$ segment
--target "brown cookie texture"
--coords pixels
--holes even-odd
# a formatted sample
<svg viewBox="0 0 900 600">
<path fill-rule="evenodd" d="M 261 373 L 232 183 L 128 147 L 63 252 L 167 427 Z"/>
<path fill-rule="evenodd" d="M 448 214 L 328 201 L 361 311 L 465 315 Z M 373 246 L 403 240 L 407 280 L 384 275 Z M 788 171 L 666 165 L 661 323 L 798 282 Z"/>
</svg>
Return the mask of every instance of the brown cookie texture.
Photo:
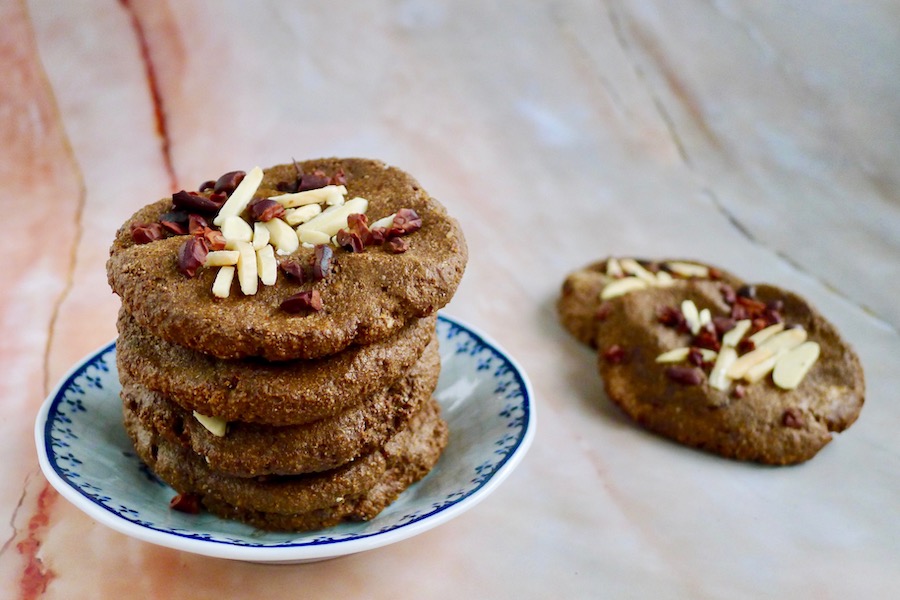
<svg viewBox="0 0 900 600">
<path fill-rule="evenodd" d="M 181 494 L 198 496 L 206 510 L 224 518 L 236 519 L 261 529 L 276 530 L 306 530 L 331 526 L 345 520 L 365 520 L 373 518 L 410 485 L 425 476 L 437 462 L 448 440 L 446 424 L 440 417 L 440 407 L 432 398 L 410 421 L 408 425 L 389 440 L 384 447 L 335 470 L 307 475 L 254 478 L 234 478 L 210 470 L 203 459 L 180 444 L 162 438 L 143 426 L 141 420 L 123 404 L 125 425 L 139 455 L 157 475 Z"/>
<path fill-rule="evenodd" d="M 383 445 L 429 400 L 436 386 L 441 368 L 437 341 L 431 343 L 420 360 L 391 388 L 377 392 L 357 406 L 352 407 L 337 416 L 305 424 L 277 427 L 236 421 L 230 422 L 223 437 L 215 436 L 188 412 L 158 393 L 153 392 L 138 384 L 124 385 L 122 399 L 141 420 L 145 428 L 170 441 L 181 443 L 204 458 L 210 470 L 237 477 L 254 477 L 262 475 L 284 475 L 324 471 L 336 468 Z"/>
<path fill-rule="evenodd" d="M 118 231 L 107 266 L 109 285 L 121 298 L 123 307 L 144 328 L 157 337 L 191 349 L 225 359 L 255 356 L 273 361 L 316 358 L 336 353 L 353 344 L 368 345 L 396 334 L 409 320 L 432 315 L 451 299 L 461 279 L 467 259 L 467 247 L 458 223 L 407 173 L 376 160 L 328 158 L 268 168 L 256 195 L 263 198 L 283 193 L 277 187 L 296 180 L 297 170 L 307 173 L 322 171 L 330 176 L 343 172 L 349 197 L 361 196 L 369 200 L 367 214 L 370 223 L 405 208 L 415 210 L 422 219 L 422 228 L 401 238 L 409 248 L 397 254 L 387 245 L 366 247 L 364 253 L 335 249 L 330 273 L 323 280 L 299 283 L 280 273 L 274 286 L 260 285 L 257 295 L 245 296 L 235 286 L 228 298 L 216 298 L 210 293 L 217 269 L 201 267 L 193 278 L 178 271 L 177 252 L 188 236 L 178 235 L 138 245 L 132 240 L 131 224 L 153 223 L 172 208 L 172 199 L 163 199 L 138 211 Z M 291 313 L 281 309 L 282 302 L 301 291 L 318 291 L 322 302 L 322 310 Z M 293 255 L 277 259 L 311 263 L 315 250 L 301 246 Z"/>
<path fill-rule="evenodd" d="M 590 264 L 569 274 L 563 282 L 556 308 L 561 323 L 570 333 L 583 343 L 596 348 L 596 335 L 610 309 L 623 296 L 617 296 L 608 300 L 601 299 L 601 295 L 605 287 L 618 279 L 629 276 L 628 272 L 618 276 L 610 274 L 609 264 L 613 257 L 609 257 Z M 662 272 L 669 273 L 675 281 L 708 279 L 712 281 L 721 281 L 738 288 L 742 283 L 740 279 L 728 272 L 715 266 L 688 259 L 668 259 L 658 260 L 634 259 L 652 274 Z M 686 275 L 674 272 L 671 267 L 672 263 L 683 263 L 697 266 L 709 270 L 708 277 Z M 637 290 L 629 293 L 639 293 L 644 290 Z M 617 263 L 624 259 L 616 258 Z"/>
<path fill-rule="evenodd" d="M 122 381 L 131 381 L 160 394 L 187 410 L 220 417 L 229 421 L 240 421 L 281 426 L 307 423 L 336 415 L 375 393 L 391 386 L 415 363 L 435 337 L 436 316 L 411 320 L 393 336 L 365 346 L 353 346 L 328 358 L 271 363 L 255 358 L 223 360 L 164 341 L 145 330 L 122 309 L 118 319 L 117 364 Z"/>
<path fill-rule="evenodd" d="M 682 326 L 662 323 L 660 318 L 690 299 L 698 309 L 709 309 L 713 317 L 727 318 L 739 311 L 729 299 L 728 288 L 698 281 L 624 296 L 607 318 L 598 337 L 599 353 L 598 363 L 607 396 L 627 414 L 646 429 L 686 445 L 733 459 L 776 465 L 798 464 L 811 458 L 832 439 L 832 433 L 843 431 L 857 419 L 864 401 L 864 380 L 861 364 L 850 346 L 815 308 L 797 295 L 770 285 L 751 286 L 752 298 L 765 306 L 771 323 L 781 319 L 789 327 L 801 326 L 808 332 L 808 340 L 818 342 L 822 352 L 800 384 L 795 389 L 782 389 L 773 382 L 771 374 L 756 382 L 734 381 L 726 392 L 709 385 L 710 364 L 658 363 L 656 358 L 670 349 L 709 342 L 709 336 L 695 336 Z"/>
</svg>

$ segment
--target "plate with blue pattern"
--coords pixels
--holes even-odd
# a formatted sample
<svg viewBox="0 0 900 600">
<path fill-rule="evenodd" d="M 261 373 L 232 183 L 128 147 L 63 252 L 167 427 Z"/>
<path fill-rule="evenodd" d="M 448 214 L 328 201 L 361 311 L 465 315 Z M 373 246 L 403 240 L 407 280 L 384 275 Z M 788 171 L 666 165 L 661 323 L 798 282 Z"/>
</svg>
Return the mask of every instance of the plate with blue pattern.
<svg viewBox="0 0 900 600">
<path fill-rule="evenodd" d="M 176 493 L 153 474 L 138 458 L 123 427 L 114 342 L 91 354 L 74 367 L 42 405 L 35 424 L 35 436 L 42 472 L 57 491 L 90 517 L 115 530 L 141 540 L 171 548 L 214 557 L 264 563 L 297 563 L 326 559 L 373 549 L 409 538 L 453 519 L 486 498 L 519 464 L 533 439 L 535 428 L 533 393 L 526 375 L 512 357 L 482 333 L 452 317 L 439 315 L 437 326 L 442 369 L 435 395 L 450 430 L 450 442 L 438 463 L 426 477 L 406 490 L 398 499 L 370 521 L 345 523 L 326 529 L 301 533 L 264 531 L 205 513 L 191 515 L 169 509 L 169 502 Z"/>
</svg>

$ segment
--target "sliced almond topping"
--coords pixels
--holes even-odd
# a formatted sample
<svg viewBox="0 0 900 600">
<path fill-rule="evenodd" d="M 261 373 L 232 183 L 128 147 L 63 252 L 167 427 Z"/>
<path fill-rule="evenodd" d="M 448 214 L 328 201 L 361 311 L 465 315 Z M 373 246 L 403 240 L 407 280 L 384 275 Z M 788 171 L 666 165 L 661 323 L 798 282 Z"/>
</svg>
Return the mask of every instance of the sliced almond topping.
<svg viewBox="0 0 900 600">
<path fill-rule="evenodd" d="M 723 335 L 722 342 L 723 346 L 736 347 L 747 332 L 751 326 L 752 322 L 750 319 L 744 319 L 737 322 L 734 327 Z"/>
<path fill-rule="evenodd" d="M 761 380 L 771 372 L 775 365 L 780 355 L 776 354 L 756 364 L 749 368 L 743 377 L 748 383 L 755 383 Z"/>
<path fill-rule="evenodd" d="M 250 171 L 246 175 L 219 211 L 213 222 L 216 225 L 221 227 L 229 216 L 239 216 L 246 208 L 259 186 L 263 178 L 263 170 L 257 166 Z"/>
<path fill-rule="evenodd" d="M 666 265 L 672 272 L 683 277 L 690 278 L 701 278 L 705 279 L 709 278 L 709 271 L 708 267 L 701 265 L 692 263 L 677 261 L 667 262 Z"/>
<path fill-rule="evenodd" d="M 703 308 L 699 313 L 699 322 L 701 327 L 707 324 L 711 323 L 712 319 L 711 313 L 708 308 Z"/>
<path fill-rule="evenodd" d="M 257 267 L 260 280 L 264 285 L 270 286 L 275 284 L 277 276 L 277 271 L 278 265 L 275 256 L 273 246 L 267 245 L 256 251 Z"/>
<path fill-rule="evenodd" d="M 307 222 L 322 212 L 322 207 L 318 204 L 310 204 L 303 206 L 287 210 L 284 219 L 289 225 L 294 226 Z"/>
<path fill-rule="evenodd" d="M 698 310 L 695 304 L 692 300 L 684 300 L 681 305 L 681 310 L 687 324 L 692 334 L 696 335 L 699 331 L 701 326 L 700 317 Z"/>
<path fill-rule="evenodd" d="M 333 192 L 329 194 L 325 201 L 325 204 L 331 206 L 337 205 L 341 205 L 345 203 L 346 188 L 340 186 L 343 190 L 343 192 Z"/>
<path fill-rule="evenodd" d="M 805 341 L 807 334 L 803 328 L 794 328 L 783 331 L 772 336 L 754 350 L 739 357 L 728 370 L 727 375 L 733 379 L 745 377 L 752 368 L 759 364 L 774 358 L 780 353 L 791 349 Z M 763 372 L 763 376 L 771 370 L 771 366 Z"/>
<path fill-rule="evenodd" d="M 218 437 L 225 437 L 227 426 L 227 421 L 219 417 L 212 416 L 208 416 L 201 414 L 196 411 L 193 411 L 193 415 L 199 423 L 211 433 Z"/>
<path fill-rule="evenodd" d="M 700 353 L 702 358 L 704 362 L 710 362 L 716 360 L 718 356 L 717 352 L 713 350 L 704 348 L 699 348 Z"/>
<path fill-rule="evenodd" d="M 724 346 L 720 351 L 709 377 L 709 383 L 714 388 L 723 391 L 727 391 L 730 386 L 731 381 L 727 374 L 727 370 L 736 360 L 738 356 L 735 348 L 730 346 Z"/>
<path fill-rule="evenodd" d="M 748 338 L 757 348 L 770 337 L 784 330 L 784 323 L 776 323 L 755 333 Z"/>
<path fill-rule="evenodd" d="M 273 196 L 268 199 L 278 201 L 284 208 L 290 208 L 312 204 L 320 204 L 328 202 L 329 199 L 337 195 L 342 197 L 347 194 L 346 187 L 342 185 L 338 186 L 333 185 L 323 186 L 325 187 L 295 193 L 291 193 Z"/>
<path fill-rule="evenodd" d="M 300 241 L 296 231 L 282 219 L 274 218 L 265 223 L 270 235 L 269 243 L 273 245 L 279 255 L 289 255 L 296 251 L 299 247 Z"/>
<path fill-rule="evenodd" d="M 370 229 L 382 228 L 387 229 L 391 227 L 393 223 L 396 213 L 394 213 L 386 217 L 380 219 L 376 221 L 370 225 Z"/>
<path fill-rule="evenodd" d="M 625 275 L 623 271 L 619 262 L 616 258 L 608 258 L 606 266 L 606 274 L 611 277 L 615 278 L 619 278 Z"/>
<path fill-rule="evenodd" d="M 259 250 L 268 244 L 270 239 L 270 234 L 268 229 L 263 222 L 256 221 L 253 226 L 253 237 L 252 241 L 254 250 Z"/>
<path fill-rule="evenodd" d="M 240 254 L 237 265 L 237 273 L 241 291 L 246 295 L 256 295 L 258 288 L 258 275 L 256 255 L 251 244 L 247 242 L 240 241 L 235 243 L 237 249 Z"/>
<path fill-rule="evenodd" d="M 667 287 L 673 285 L 675 280 L 669 273 L 664 271 L 661 271 L 656 274 L 656 278 L 655 285 L 659 287 Z"/>
<path fill-rule="evenodd" d="M 820 345 L 813 341 L 807 341 L 786 352 L 779 357 L 774 367 L 773 380 L 778 387 L 785 389 L 795 389 L 800 383 L 817 360 L 820 353 Z"/>
<path fill-rule="evenodd" d="M 238 262 L 239 252 L 235 250 L 222 250 L 220 251 L 211 251 L 207 254 L 204 266 L 209 267 L 234 265 Z"/>
<path fill-rule="evenodd" d="M 335 235 L 340 229 L 344 229 L 348 227 L 347 219 L 350 214 L 357 213 L 364 214 L 368 207 L 368 200 L 358 197 L 356 197 L 339 206 L 334 206 L 330 207 L 309 221 L 297 227 L 297 232 L 302 235 L 306 231 L 319 231 L 328 235 L 329 237 Z"/>
<path fill-rule="evenodd" d="M 681 362 L 687 359 L 690 350 L 689 347 L 679 347 L 663 353 L 656 357 L 655 362 L 660 363 Z"/>
<path fill-rule="evenodd" d="M 808 335 L 805 329 L 801 327 L 798 327 L 785 330 L 770 337 L 763 342 L 759 347 L 769 348 L 776 353 L 783 351 L 789 350 L 806 341 Z"/>
<path fill-rule="evenodd" d="M 310 248 L 316 245 L 320 245 L 332 243 L 332 236 L 322 232 L 314 230 L 309 230 L 299 231 L 298 229 L 297 233 L 299 240 L 303 243 L 304 247 Z"/>
<path fill-rule="evenodd" d="M 726 375 L 732 379 L 738 379 L 743 377 L 750 368 L 774 356 L 775 352 L 770 348 L 760 347 L 739 357 L 726 369 Z"/>
<path fill-rule="evenodd" d="M 625 277 L 613 281 L 605 286 L 601 293 L 601 299 L 604 300 L 623 295 L 636 290 L 648 288 L 648 284 L 644 281 L 636 277 Z"/>
<path fill-rule="evenodd" d="M 212 292 L 215 297 L 222 298 L 226 298 L 230 295 L 230 291 L 235 272 L 235 266 L 223 266 L 218 272 L 215 278 L 212 288 Z"/>
<path fill-rule="evenodd" d="M 619 261 L 621 266 L 624 271 L 639 278 L 652 285 L 656 283 L 656 276 L 641 265 L 635 260 L 631 258 L 624 258 Z"/>
<path fill-rule="evenodd" d="M 226 241 L 243 241 L 250 242 L 253 238 L 253 228 L 242 218 L 238 216 L 231 216 L 224 219 L 221 225 L 221 231 Z"/>
</svg>

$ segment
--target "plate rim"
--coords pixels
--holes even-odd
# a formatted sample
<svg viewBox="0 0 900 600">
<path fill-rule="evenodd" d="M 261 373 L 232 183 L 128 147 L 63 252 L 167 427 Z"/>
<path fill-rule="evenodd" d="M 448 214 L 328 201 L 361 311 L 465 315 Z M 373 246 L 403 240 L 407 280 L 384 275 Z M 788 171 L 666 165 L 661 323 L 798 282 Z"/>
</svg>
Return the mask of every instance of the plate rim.
<svg viewBox="0 0 900 600">
<path fill-rule="evenodd" d="M 289 543 L 260 546 L 236 544 L 221 540 L 203 540 L 133 522 L 93 499 L 63 476 L 51 462 L 49 412 L 62 401 L 62 393 L 98 357 L 114 349 L 116 340 L 109 342 L 82 357 L 70 368 L 44 400 L 35 418 L 34 432 L 40 468 L 48 482 L 65 498 L 77 508 L 101 524 L 130 537 L 165 547 L 211 557 L 262 563 L 296 563 L 343 556 L 373 549 L 404 540 L 439 526 L 473 508 L 493 492 L 513 471 L 523 459 L 535 437 L 536 418 L 533 388 L 527 374 L 515 358 L 498 343 L 476 327 L 460 319 L 440 312 L 437 319 L 464 330 L 479 344 L 492 350 L 508 363 L 522 391 L 521 405 L 525 414 L 521 437 L 499 463 L 491 475 L 464 496 L 409 520 L 387 531 L 375 531 L 348 538 L 319 542 Z"/>
</svg>

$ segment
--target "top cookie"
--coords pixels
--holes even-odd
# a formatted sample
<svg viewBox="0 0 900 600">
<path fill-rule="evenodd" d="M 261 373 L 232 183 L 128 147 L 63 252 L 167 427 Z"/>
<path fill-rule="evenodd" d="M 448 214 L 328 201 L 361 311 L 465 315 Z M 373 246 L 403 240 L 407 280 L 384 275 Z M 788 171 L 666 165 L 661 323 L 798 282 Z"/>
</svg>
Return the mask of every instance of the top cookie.
<svg viewBox="0 0 900 600">
<path fill-rule="evenodd" d="M 568 275 L 563 284 L 561 295 L 556 305 L 561 322 L 567 330 L 583 343 L 596 348 L 596 337 L 600 326 L 611 308 L 610 301 L 636 291 L 665 286 L 679 280 L 702 280 L 721 281 L 735 287 L 742 285 L 742 280 L 719 268 L 691 260 L 677 259 L 655 260 L 610 257 L 586 266 Z"/>
<path fill-rule="evenodd" d="M 406 173 L 376 160 L 331 158 L 266 168 L 248 206 L 238 205 L 237 212 L 244 224 L 282 214 L 285 201 L 269 202 L 265 199 L 313 185 L 344 182 L 347 201 L 340 227 L 345 233 L 311 231 L 308 238 L 277 246 L 279 253 L 269 251 L 278 265 L 274 283 L 253 279 L 255 294 L 245 296 L 241 266 L 227 297 L 214 297 L 212 290 L 219 269 L 200 265 L 205 252 L 196 257 L 196 244 L 187 247 L 190 239 L 222 240 L 214 229 L 227 227 L 220 217 L 236 208 L 232 200 L 248 192 L 220 178 L 217 192 L 210 181 L 199 194 L 178 193 L 176 200 L 187 200 L 188 210 L 172 216 L 173 198 L 165 198 L 138 211 L 118 231 L 107 266 L 109 284 L 122 299 L 123 307 L 142 327 L 166 340 L 217 357 L 227 359 L 255 356 L 270 360 L 308 359 L 333 354 L 352 344 L 369 344 L 392 335 L 411 319 L 431 315 L 451 300 L 463 273 L 467 257 L 466 243 L 457 222 Z M 368 231 L 346 215 L 364 212 L 370 226 L 382 219 L 382 243 L 361 244 L 358 233 Z M 223 209 L 202 215 L 205 222 L 185 217 L 197 199 L 220 203 L 230 193 Z M 421 220 L 421 228 L 403 226 L 404 208 L 415 212 Z M 273 241 L 277 230 L 293 233 L 293 227 L 280 220 L 286 227 L 269 227 Z M 327 213 L 335 194 L 322 194 L 321 203 Z M 170 235 L 167 230 L 179 231 L 179 218 L 182 230 L 192 229 L 196 234 Z M 225 233 L 239 240 L 243 227 Z M 253 260 L 252 241 L 242 247 Z M 267 268 L 259 251 L 260 274 Z M 242 250 L 236 242 L 229 242 L 229 249 Z M 255 170 L 247 174 L 245 181 L 252 179 Z M 301 277 L 289 277 L 285 270 Z"/>
</svg>

